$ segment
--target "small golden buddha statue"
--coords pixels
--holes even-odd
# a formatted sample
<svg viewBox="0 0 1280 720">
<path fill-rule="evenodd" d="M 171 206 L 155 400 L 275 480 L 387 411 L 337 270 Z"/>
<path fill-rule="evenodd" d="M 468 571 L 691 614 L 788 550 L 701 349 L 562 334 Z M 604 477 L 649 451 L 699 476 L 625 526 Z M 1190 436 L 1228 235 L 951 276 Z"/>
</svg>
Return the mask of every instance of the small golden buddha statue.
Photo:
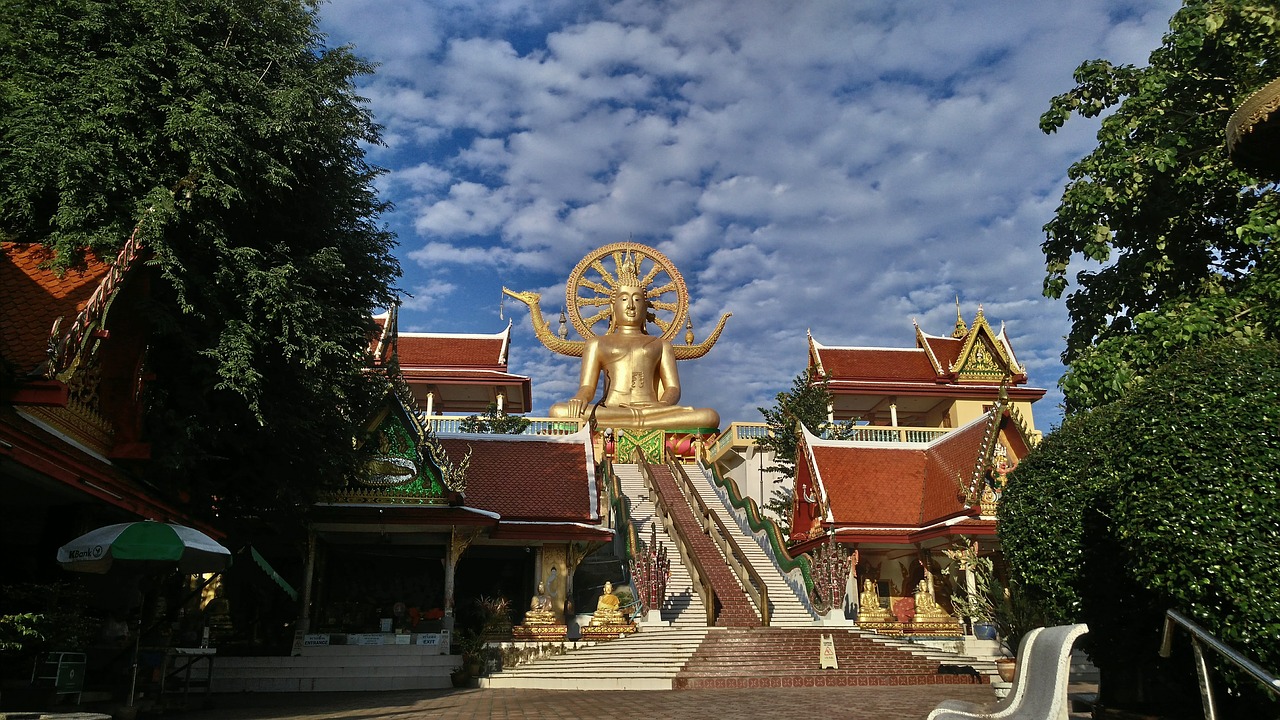
<svg viewBox="0 0 1280 720">
<path fill-rule="evenodd" d="M 553 600 L 551 596 L 545 592 L 545 584 L 540 582 L 536 593 L 531 600 L 530 609 L 525 613 L 524 625 L 552 625 L 557 624 Z"/>
<path fill-rule="evenodd" d="M 619 609 L 619 599 L 613 592 L 613 587 L 611 581 L 606 581 L 603 591 L 598 600 L 596 609 L 590 622 L 590 626 L 625 625 L 629 622 Z"/>
<path fill-rule="evenodd" d="M 937 602 L 934 593 L 933 576 L 927 567 L 924 567 L 924 576 L 917 586 L 914 596 L 915 603 L 916 621 L 950 619 L 950 617 Z"/>
<path fill-rule="evenodd" d="M 863 580 L 862 590 L 859 597 L 858 623 L 883 622 L 889 619 L 889 614 L 880 604 L 880 598 L 875 581 L 869 577 Z"/>
<path fill-rule="evenodd" d="M 659 428 L 714 428 L 719 426 L 719 416 L 716 410 L 677 405 L 681 392 L 674 348 L 664 337 L 648 335 L 647 327 L 649 308 L 647 289 L 637 276 L 634 261 L 628 260 L 620 269 L 617 286 L 611 293 L 611 327 L 606 334 L 588 339 L 583 350 L 578 392 L 566 402 L 552 404 L 549 413 L 551 417 L 577 420 L 593 410 L 589 407 L 595 395 L 601 372 L 607 374 L 607 392 L 593 411 L 596 422 L 603 427 L 640 429 Z"/>
</svg>

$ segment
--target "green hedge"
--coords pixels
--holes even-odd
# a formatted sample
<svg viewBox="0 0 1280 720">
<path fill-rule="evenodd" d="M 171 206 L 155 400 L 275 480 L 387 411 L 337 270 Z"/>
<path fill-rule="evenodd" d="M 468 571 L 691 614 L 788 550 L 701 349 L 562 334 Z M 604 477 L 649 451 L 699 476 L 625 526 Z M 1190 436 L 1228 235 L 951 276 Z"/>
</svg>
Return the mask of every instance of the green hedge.
<svg viewBox="0 0 1280 720">
<path fill-rule="evenodd" d="M 1000 538 L 1015 577 L 1054 622 L 1088 622 L 1092 657 L 1103 673 L 1103 703 L 1177 714 L 1199 708 L 1185 634 L 1177 638 L 1178 657 L 1166 662 L 1157 656 L 1163 611 L 1176 608 L 1267 669 L 1280 667 L 1280 400 L 1280 344 L 1221 341 L 1181 354 L 1115 403 L 1069 418 L 1012 472 L 1000 509 Z M 1241 716 L 1271 717 L 1280 711 L 1253 680 L 1228 673 L 1231 690 L 1219 699 Z"/>
</svg>

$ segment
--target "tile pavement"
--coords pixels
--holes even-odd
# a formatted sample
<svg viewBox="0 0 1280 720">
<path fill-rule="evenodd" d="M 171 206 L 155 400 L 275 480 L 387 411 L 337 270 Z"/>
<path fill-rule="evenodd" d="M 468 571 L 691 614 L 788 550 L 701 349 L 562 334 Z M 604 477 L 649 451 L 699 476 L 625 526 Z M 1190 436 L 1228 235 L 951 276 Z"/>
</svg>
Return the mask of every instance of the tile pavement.
<svg viewBox="0 0 1280 720">
<path fill-rule="evenodd" d="M 558 719 L 641 716 L 650 720 L 709 719 L 740 717 L 762 718 L 812 716 L 828 719 L 922 720 L 939 701 L 952 698 L 981 702 L 995 701 L 990 686 L 927 685 L 904 687 L 858 687 L 661 691 L 575 691 L 508 689 L 473 689 L 410 692 L 213 695 L 207 708 L 172 715 L 183 720 L 405 720 Z"/>
</svg>

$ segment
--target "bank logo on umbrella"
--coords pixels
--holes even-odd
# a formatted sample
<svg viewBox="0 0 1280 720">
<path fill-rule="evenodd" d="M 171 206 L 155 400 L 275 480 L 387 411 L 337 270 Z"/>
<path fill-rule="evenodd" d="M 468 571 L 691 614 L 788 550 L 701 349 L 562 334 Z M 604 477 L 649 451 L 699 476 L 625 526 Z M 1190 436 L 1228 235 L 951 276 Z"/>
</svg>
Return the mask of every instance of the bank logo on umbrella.
<svg viewBox="0 0 1280 720">
<path fill-rule="evenodd" d="M 175 563 L 178 570 L 187 573 L 220 572 L 231 564 L 230 551 L 202 532 L 182 525 L 152 521 L 143 521 L 110 525 L 90 532 L 58 548 L 57 561 L 68 569 L 82 572 L 105 573 L 117 562 L 128 564 L 132 563 L 163 562 Z"/>
</svg>

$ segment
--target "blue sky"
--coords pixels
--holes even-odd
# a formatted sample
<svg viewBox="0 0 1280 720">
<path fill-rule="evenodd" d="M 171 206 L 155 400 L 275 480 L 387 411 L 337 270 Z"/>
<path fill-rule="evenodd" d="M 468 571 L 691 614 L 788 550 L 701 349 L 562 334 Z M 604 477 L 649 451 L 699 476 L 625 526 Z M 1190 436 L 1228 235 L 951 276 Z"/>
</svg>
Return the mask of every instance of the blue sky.
<svg viewBox="0 0 1280 720">
<path fill-rule="evenodd" d="M 1097 123 L 1074 119 L 1057 135 L 1042 135 L 1037 124 L 1051 97 L 1072 87 L 1071 72 L 1086 58 L 1144 65 L 1180 4 L 1169 0 L 1074 0 L 1070 3 L 905 1 L 783 2 L 776 0 L 629 0 L 607 3 L 542 0 L 332 0 L 321 6 L 321 26 L 331 44 L 349 44 L 380 68 L 360 86 L 384 132 L 386 147 L 370 149 L 371 161 L 389 170 L 379 186 L 397 208 L 383 218 L 399 237 L 406 300 L 400 320 L 404 331 L 493 333 L 515 320 L 510 370 L 533 378 L 534 415 L 574 392 L 578 362 L 546 351 L 533 336 L 525 307 L 509 300 L 500 318 L 501 287 L 542 292 L 547 313 L 557 313 L 567 275 L 582 256 L 601 245 L 631 238 L 665 252 L 687 281 L 700 338 L 725 311 L 734 313 L 718 345 L 701 360 L 680 363 L 685 404 L 715 408 L 728 421 L 754 420 L 806 365 L 806 330 L 826 345 L 908 347 L 914 343 L 913 319 L 928 333 L 947 334 L 954 324 L 957 295 L 967 322 L 981 305 L 994 328 L 1004 323 L 1032 384 L 1051 391 L 1035 408 L 1039 428 L 1058 423 L 1060 355 L 1068 325 L 1064 303 L 1041 297 L 1043 225 L 1056 209 L 1070 164 L 1092 150 Z"/>
</svg>

